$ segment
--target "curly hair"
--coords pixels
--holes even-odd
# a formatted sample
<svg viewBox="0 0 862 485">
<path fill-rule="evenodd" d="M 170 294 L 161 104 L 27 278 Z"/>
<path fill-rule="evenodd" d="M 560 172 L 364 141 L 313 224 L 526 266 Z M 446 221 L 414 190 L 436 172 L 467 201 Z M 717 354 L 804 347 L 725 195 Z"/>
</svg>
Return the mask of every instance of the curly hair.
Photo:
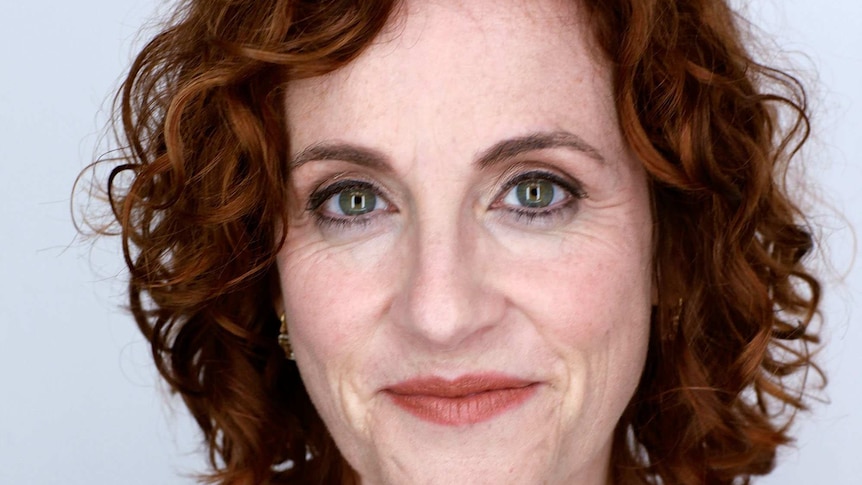
<svg viewBox="0 0 862 485">
<path fill-rule="evenodd" d="M 581 0 L 601 52 L 611 61 L 616 105 L 624 137 L 648 171 L 656 224 L 655 265 L 660 298 L 653 311 L 647 365 L 635 395 L 615 430 L 612 463 L 615 484 L 739 484 L 773 469 L 777 447 L 791 441 L 788 429 L 798 409 L 805 409 L 806 381 L 818 336 L 814 328 L 821 288 L 804 259 L 815 245 L 807 222 L 785 185 L 788 166 L 809 134 L 805 91 L 793 76 L 755 62 L 746 45 L 745 23 L 721 0 Z M 130 311 L 150 344 L 157 368 L 173 391 L 181 395 L 203 432 L 213 471 L 204 478 L 213 483 L 340 483 L 352 475 L 310 401 L 294 363 L 285 359 L 277 343 L 279 323 L 273 306 L 280 289 L 274 260 L 285 238 L 288 142 L 282 94 L 288 82 L 332 72 L 356 58 L 386 27 L 399 5 L 393 0 L 183 0 L 159 34 L 139 53 L 115 100 L 117 138 L 124 151 L 107 182 L 108 197 L 120 230 L 128 270 Z"/>
</svg>

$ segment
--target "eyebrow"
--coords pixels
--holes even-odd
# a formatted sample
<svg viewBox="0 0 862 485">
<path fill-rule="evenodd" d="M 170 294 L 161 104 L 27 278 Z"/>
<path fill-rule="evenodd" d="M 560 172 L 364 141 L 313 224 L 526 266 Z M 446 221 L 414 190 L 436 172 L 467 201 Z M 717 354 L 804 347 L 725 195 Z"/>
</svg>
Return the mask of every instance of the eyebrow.
<svg viewBox="0 0 862 485">
<path fill-rule="evenodd" d="M 597 149 L 575 134 L 567 131 L 555 131 L 551 132 L 538 132 L 518 137 L 503 140 L 478 154 L 474 163 L 480 169 L 484 169 L 527 152 L 547 149 L 564 148 L 580 152 L 597 161 L 605 164 L 605 159 Z M 290 169 L 295 169 L 304 164 L 312 161 L 337 160 L 390 172 L 392 169 L 385 155 L 378 150 L 342 142 L 322 142 L 308 147 L 297 154 L 290 162 Z"/>
<path fill-rule="evenodd" d="M 386 160 L 386 156 L 381 152 L 368 148 L 341 142 L 322 142 L 308 147 L 299 152 L 290 162 L 290 169 L 295 169 L 302 165 L 311 161 L 330 160 L 338 160 L 387 171 L 391 171 L 391 168 Z"/>
<path fill-rule="evenodd" d="M 523 153 L 532 151 L 559 148 L 565 148 L 580 152 L 604 164 L 606 160 L 597 149 L 575 134 L 567 131 L 555 131 L 553 132 L 540 132 L 501 141 L 481 153 L 477 158 L 476 165 L 483 170 L 501 161 L 513 158 Z"/>
</svg>

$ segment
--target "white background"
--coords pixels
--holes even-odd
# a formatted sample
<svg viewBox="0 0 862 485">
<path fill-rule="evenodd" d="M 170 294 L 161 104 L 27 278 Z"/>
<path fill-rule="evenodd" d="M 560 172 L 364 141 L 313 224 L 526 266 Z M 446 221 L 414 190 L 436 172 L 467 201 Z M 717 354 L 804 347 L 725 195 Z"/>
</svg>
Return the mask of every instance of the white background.
<svg viewBox="0 0 862 485">
<path fill-rule="evenodd" d="M 153 0 L 5 1 L 0 11 L 0 484 L 192 484 L 189 474 L 203 469 L 195 430 L 180 403 L 169 399 L 156 381 L 147 347 L 122 309 L 124 284 L 118 244 L 113 240 L 92 244 L 78 238 L 70 220 L 70 192 L 75 175 L 102 149 L 109 94 L 144 38 L 136 34 L 158 6 Z M 806 152 L 807 176 L 819 184 L 821 198 L 847 217 L 843 220 L 824 204 L 815 213 L 835 271 L 827 274 L 825 312 L 829 345 L 821 360 L 831 380 L 827 392 L 832 404 L 815 405 L 813 414 L 802 416 L 796 448 L 783 451 L 778 471 L 758 484 L 862 484 L 862 460 L 858 436 L 862 435 L 862 342 L 857 305 L 862 287 L 862 270 L 851 265 L 854 241 L 847 223 L 861 230 L 862 140 L 862 1 L 740 0 L 775 44 L 785 50 L 803 78 L 814 82 L 815 140 Z"/>
</svg>

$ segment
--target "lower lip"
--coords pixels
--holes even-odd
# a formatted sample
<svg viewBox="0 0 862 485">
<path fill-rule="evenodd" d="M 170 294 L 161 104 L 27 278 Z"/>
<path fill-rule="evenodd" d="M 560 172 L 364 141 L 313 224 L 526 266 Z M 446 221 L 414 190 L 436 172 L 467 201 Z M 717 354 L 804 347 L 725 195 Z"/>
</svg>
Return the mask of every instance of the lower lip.
<svg viewBox="0 0 862 485">
<path fill-rule="evenodd" d="M 460 426 L 480 423 L 520 406 L 536 392 L 537 385 L 533 384 L 523 387 L 506 388 L 483 391 L 463 396 L 454 397 L 418 394 L 400 394 L 391 392 L 387 393 L 395 404 L 411 414 L 421 419 L 432 423 L 449 426 Z"/>
</svg>

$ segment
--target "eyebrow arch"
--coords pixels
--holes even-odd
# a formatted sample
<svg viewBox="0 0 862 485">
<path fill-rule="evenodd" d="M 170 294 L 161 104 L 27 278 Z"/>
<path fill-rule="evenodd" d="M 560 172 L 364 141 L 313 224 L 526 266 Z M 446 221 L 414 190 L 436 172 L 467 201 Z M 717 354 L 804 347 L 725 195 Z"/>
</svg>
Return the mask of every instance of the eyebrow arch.
<svg viewBox="0 0 862 485">
<path fill-rule="evenodd" d="M 302 165 L 311 161 L 328 160 L 336 160 L 348 162 L 385 171 L 392 171 L 386 157 L 383 153 L 376 150 L 351 144 L 340 142 L 322 142 L 310 146 L 304 149 L 295 156 L 291 161 L 289 165 L 290 169 L 295 169 Z"/>
<path fill-rule="evenodd" d="M 538 132 L 523 136 L 502 140 L 480 153 L 474 164 L 481 169 L 485 169 L 495 164 L 512 158 L 520 154 L 531 151 L 556 148 L 567 148 L 580 152 L 604 164 L 605 160 L 597 149 L 575 134 L 567 131 L 556 131 L 552 132 Z M 343 142 L 321 142 L 305 148 L 292 159 L 289 166 L 291 170 L 311 161 L 338 160 L 389 172 L 393 171 L 385 155 L 380 151 Z"/>
<path fill-rule="evenodd" d="M 477 158 L 476 165 L 481 169 L 487 168 L 497 163 L 514 157 L 520 154 L 530 151 L 557 148 L 566 148 L 581 152 L 601 163 L 605 163 L 605 159 L 597 149 L 575 134 L 567 131 L 554 131 L 552 132 L 539 132 L 519 137 L 507 139 L 499 142 L 481 153 Z"/>
</svg>

